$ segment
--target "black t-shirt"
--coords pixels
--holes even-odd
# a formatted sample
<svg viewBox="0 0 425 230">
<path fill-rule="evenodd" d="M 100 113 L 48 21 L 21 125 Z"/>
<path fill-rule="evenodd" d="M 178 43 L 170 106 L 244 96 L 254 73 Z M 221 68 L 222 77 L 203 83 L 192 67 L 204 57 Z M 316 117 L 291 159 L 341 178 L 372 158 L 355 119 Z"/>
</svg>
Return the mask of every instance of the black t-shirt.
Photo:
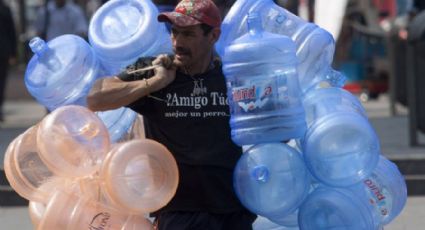
<svg viewBox="0 0 425 230">
<path fill-rule="evenodd" d="M 178 164 L 180 176 L 179 186 L 173 200 L 163 209 L 171 211 L 207 211 L 219 213 L 235 211 L 243 209 L 233 190 L 233 170 L 242 150 L 231 141 L 229 121 L 230 117 L 227 101 L 225 81 L 220 62 L 216 61 L 214 67 L 202 74 L 190 76 L 178 71 L 175 80 L 162 90 L 155 92 L 132 103 L 128 107 L 143 115 L 144 120 L 146 137 L 158 141 L 167 147 L 174 156 Z M 117 76 L 125 81 L 139 80 L 153 76 L 153 71 L 131 74 L 127 74 L 127 71 L 141 68 L 151 64 L 153 58 L 142 58 Z"/>
</svg>

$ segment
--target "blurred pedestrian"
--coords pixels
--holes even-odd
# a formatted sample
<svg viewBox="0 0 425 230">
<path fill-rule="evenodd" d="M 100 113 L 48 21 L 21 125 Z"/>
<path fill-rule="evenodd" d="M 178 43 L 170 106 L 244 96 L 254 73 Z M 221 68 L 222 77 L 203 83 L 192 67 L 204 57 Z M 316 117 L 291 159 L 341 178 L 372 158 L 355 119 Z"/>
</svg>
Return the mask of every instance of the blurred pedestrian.
<svg viewBox="0 0 425 230">
<path fill-rule="evenodd" d="M 1 0 L 0 1 L 0 54 L 0 121 L 4 120 L 3 108 L 3 104 L 5 95 L 5 91 L 7 80 L 9 65 L 15 64 L 16 60 L 16 48 L 17 44 L 15 27 L 11 11 L 9 7 Z"/>
<path fill-rule="evenodd" d="M 46 0 L 45 6 L 40 8 L 38 12 L 38 16 L 35 25 L 37 35 L 41 37 L 47 41 L 51 40 L 61 35 L 68 34 L 74 34 L 82 37 L 87 39 L 88 27 L 88 21 L 81 7 L 69 0 Z"/>
</svg>

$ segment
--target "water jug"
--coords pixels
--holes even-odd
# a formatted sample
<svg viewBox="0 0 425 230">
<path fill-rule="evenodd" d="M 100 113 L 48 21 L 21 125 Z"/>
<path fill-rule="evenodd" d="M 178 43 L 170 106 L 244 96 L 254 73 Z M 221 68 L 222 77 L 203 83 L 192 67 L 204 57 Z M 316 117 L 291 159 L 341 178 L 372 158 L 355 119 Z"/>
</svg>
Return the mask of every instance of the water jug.
<svg viewBox="0 0 425 230">
<path fill-rule="evenodd" d="M 298 138 L 304 135 L 306 127 L 297 75 L 297 59 L 295 55 L 295 45 L 287 36 L 276 35 L 263 31 L 259 14 L 252 13 L 248 21 L 249 32 L 226 47 L 223 57 L 223 71 L 226 77 L 231 115 L 230 123 L 232 140 L 239 145 L 247 145 L 268 142 L 277 142 L 294 138 Z"/>
<path fill-rule="evenodd" d="M 97 202 L 67 191 L 56 191 L 52 197 L 47 206 L 43 217 L 38 228 L 39 230 L 52 229 L 62 229 L 66 230 L 85 229 L 105 229 L 112 230 L 116 229 L 125 230 L 132 230 L 136 229 L 145 230 L 152 230 L 152 224 L 142 215 L 133 215 L 128 213 L 122 212 Z"/>
<path fill-rule="evenodd" d="M 107 129 L 103 123 L 95 113 L 84 107 L 76 105 L 67 105 L 59 108 L 49 114 L 40 122 L 37 134 L 37 145 L 40 153 L 40 157 L 43 161 L 55 174 L 67 177 L 76 177 L 90 175 L 98 170 L 104 158 L 110 149 L 110 141 Z"/>
<path fill-rule="evenodd" d="M 287 227 L 279 225 L 275 223 L 264 217 L 260 216 L 259 215 L 253 224 L 253 230 L 297 230 L 300 228 L 296 227 Z"/>
<path fill-rule="evenodd" d="M 33 200 L 39 202 L 46 202 L 54 190 L 56 185 L 65 185 L 69 182 L 61 178 L 47 167 L 45 163 L 41 160 L 37 146 L 36 138 L 38 127 L 38 125 L 31 127 L 12 141 L 9 145 L 6 151 L 4 161 L 4 168 L 7 179 L 13 189 L 22 197 L 28 200 Z"/>
<path fill-rule="evenodd" d="M 333 228 L 338 229 L 355 230 L 360 229 L 377 230 L 395 218 L 401 211 L 405 204 L 407 196 L 406 185 L 402 176 L 395 165 L 381 155 L 378 165 L 372 174 L 361 182 L 349 187 L 341 188 L 321 186 L 311 193 L 300 208 L 299 215 L 299 225 L 301 229 L 312 230 Z"/>
<path fill-rule="evenodd" d="M 252 212 L 265 217 L 270 218 L 289 215 L 297 209 L 309 192 L 310 182 L 310 176 L 301 156 L 301 154 L 287 145 L 282 143 L 267 143 L 253 146 L 242 155 L 237 164 L 234 173 L 234 185 L 235 191 L 242 204 Z"/>
<path fill-rule="evenodd" d="M 118 142 L 126 137 L 131 131 L 132 126 L 136 119 L 137 113 L 130 109 L 123 107 L 113 110 L 105 111 L 96 113 L 106 126 L 108 130 L 110 139 L 112 143 Z"/>
<path fill-rule="evenodd" d="M 100 177 L 104 183 L 104 187 L 106 192 L 114 204 L 124 210 L 136 213 L 147 213 L 155 211 L 167 204 L 175 194 L 178 183 L 178 171 L 176 161 L 169 151 L 161 144 L 155 141 L 145 139 L 143 140 L 134 140 L 119 144 L 109 152 L 102 165 L 100 173 Z"/>
<path fill-rule="evenodd" d="M 307 167 L 308 167 L 317 180 L 330 186 L 347 186 L 356 183 L 360 181 L 370 174 L 377 164 L 380 152 L 380 146 L 378 137 L 369 122 L 363 108 L 357 98 L 348 92 L 340 88 L 321 88 L 310 91 L 305 97 L 303 102 L 305 107 L 308 129 L 305 136 L 302 140 L 302 149 Z"/>
<path fill-rule="evenodd" d="M 300 86 L 303 92 L 315 87 L 322 81 L 329 82 L 332 86 L 342 87 L 345 82 L 345 76 L 331 68 L 335 46 L 335 42 L 331 34 L 325 30 L 312 23 L 307 22 L 276 4 L 271 0 L 237 0 L 233 5 L 223 21 L 222 26 L 222 32 L 219 40 L 216 46 L 218 52 L 222 57 L 225 48 L 236 39 L 246 33 L 248 20 L 247 13 L 256 12 L 260 14 L 263 20 L 263 26 L 266 31 L 287 36 L 291 38 L 296 44 L 297 49 L 296 54 L 299 61 L 298 73 L 300 81 Z"/>
<path fill-rule="evenodd" d="M 46 107 L 51 111 L 63 105 L 74 104 L 86 106 L 86 97 L 96 78 L 99 74 L 99 66 L 98 61 L 88 43 L 78 36 L 72 35 L 62 35 L 52 40 L 47 43 L 39 37 L 35 37 L 30 41 L 29 45 L 34 55 L 29 62 L 25 74 L 25 84 L 29 92 L 38 102 Z"/>
<path fill-rule="evenodd" d="M 158 10 L 154 4 L 149 0 L 111 0 L 104 4 L 96 11 L 91 20 L 89 27 L 89 41 L 100 61 L 106 73 L 110 75 L 116 75 L 126 66 L 136 61 L 139 57 L 146 56 L 154 56 L 163 53 L 172 53 L 170 36 L 164 24 L 157 21 Z"/>
</svg>

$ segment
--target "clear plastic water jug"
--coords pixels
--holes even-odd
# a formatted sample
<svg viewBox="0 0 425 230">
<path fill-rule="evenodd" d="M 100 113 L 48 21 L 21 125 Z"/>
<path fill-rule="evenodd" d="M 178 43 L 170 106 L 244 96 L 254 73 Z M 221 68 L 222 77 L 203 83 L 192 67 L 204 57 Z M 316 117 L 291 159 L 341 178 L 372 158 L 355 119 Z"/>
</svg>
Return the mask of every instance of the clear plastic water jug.
<svg viewBox="0 0 425 230">
<path fill-rule="evenodd" d="M 124 213 L 113 208 L 104 205 L 94 200 L 91 200 L 68 191 L 57 191 L 52 197 L 47 206 L 43 217 L 39 225 L 39 230 L 50 229 L 62 229 L 66 230 L 85 229 L 109 229 L 132 230 L 136 229 L 145 230 L 153 230 L 152 225 L 142 214 L 134 215 L 128 213 Z"/>
<path fill-rule="evenodd" d="M 361 104 L 352 94 L 340 88 L 321 88 L 309 92 L 305 97 L 303 102 L 305 107 L 308 129 L 305 136 L 302 141 L 302 149 L 307 167 L 308 167 L 313 175 L 321 182 L 331 186 L 347 186 L 359 182 L 370 174 L 374 169 L 378 161 L 380 150 L 379 140 L 374 130 L 368 120 Z"/>
<path fill-rule="evenodd" d="M 299 60 L 299 65 L 298 72 L 300 80 L 300 86 L 303 92 L 313 88 L 323 81 L 329 82 L 331 85 L 340 87 L 344 85 L 345 81 L 345 76 L 331 68 L 335 46 L 335 42 L 331 34 L 325 30 L 312 23 L 307 22 L 276 4 L 271 0 L 237 0 L 230 9 L 223 21 L 222 26 L 222 32 L 216 47 L 219 54 L 223 56 L 225 47 L 244 34 L 248 31 L 246 25 L 248 21 L 248 13 L 256 12 L 260 14 L 263 20 L 263 26 L 266 31 L 287 36 L 291 38 L 296 43 L 297 49 L 296 53 Z"/>
<path fill-rule="evenodd" d="M 98 76 L 99 70 L 99 65 L 97 59 L 88 43 L 78 36 L 72 35 L 62 35 L 52 40 L 47 43 L 39 37 L 35 37 L 30 41 L 29 45 L 34 54 L 28 64 L 25 74 L 25 84 L 29 92 L 38 102 L 46 107 L 51 111 L 63 105 L 75 104 L 85 106 L 86 104 L 86 97 L 95 80 Z"/>
<path fill-rule="evenodd" d="M 111 142 L 114 143 L 118 142 L 126 137 L 131 131 L 131 129 L 137 117 L 137 113 L 130 109 L 123 107 L 113 110 L 105 111 L 96 113 L 106 126 L 108 130 Z"/>
<path fill-rule="evenodd" d="M 321 186 L 311 193 L 300 208 L 299 215 L 299 225 L 301 229 L 311 230 L 326 229 L 340 229 L 353 230 L 364 229 L 377 230 L 395 218 L 401 211 L 405 204 L 407 196 L 406 185 L 404 180 L 397 168 L 393 163 L 381 156 L 378 165 L 372 174 L 361 182 L 349 187 L 341 188 Z"/>
<path fill-rule="evenodd" d="M 115 75 L 128 65 L 136 61 L 139 57 L 146 56 L 154 56 L 163 53 L 171 53 L 172 49 L 170 36 L 164 24 L 157 22 L 158 10 L 151 0 L 111 0 L 104 4 L 96 11 L 91 20 L 89 27 L 89 41 L 93 48 L 107 74 Z"/>
<path fill-rule="evenodd" d="M 294 149 L 283 143 L 269 143 L 256 145 L 250 148 L 242 155 L 237 164 L 234 173 L 234 186 L 236 194 L 243 205 L 251 211 L 259 215 L 269 218 L 275 218 L 288 215 L 294 212 L 300 205 L 309 192 L 310 182 L 310 176 L 301 156 L 301 154 Z"/>
<path fill-rule="evenodd" d="M 245 145 L 269 142 L 277 142 L 303 136 L 306 129 L 304 110 L 301 101 L 301 97 L 297 74 L 297 59 L 295 53 L 295 46 L 292 40 L 285 36 L 273 34 L 263 31 L 259 15 L 254 13 L 250 15 L 248 24 L 249 32 L 226 47 L 223 57 L 223 71 L 226 77 L 231 113 L 230 123 L 231 127 L 231 135 L 234 142 L 239 145 Z"/>
<path fill-rule="evenodd" d="M 42 161 L 56 174 L 66 177 L 76 177 L 90 175 L 98 170 L 104 158 L 110 149 L 110 141 L 108 131 L 103 123 L 96 114 L 85 107 L 74 105 L 62 106 L 46 116 L 40 123 L 37 133 L 37 144 Z"/>
</svg>

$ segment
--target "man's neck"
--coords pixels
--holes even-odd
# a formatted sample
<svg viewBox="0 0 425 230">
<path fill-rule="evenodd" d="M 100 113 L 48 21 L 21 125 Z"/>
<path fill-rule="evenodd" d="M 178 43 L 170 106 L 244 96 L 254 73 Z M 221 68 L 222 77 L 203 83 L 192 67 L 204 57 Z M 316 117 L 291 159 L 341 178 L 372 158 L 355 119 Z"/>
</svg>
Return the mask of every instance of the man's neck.
<svg viewBox="0 0 425 230">
<path fill-rule="evenodd" d="M 211 68 L 213 61 L 213 54 L 214 53 L 210 52 L 202 60 L 197 62 L 193 65 L 189 66 L 183 66 L 181 69 L 184 73 L 189 75 L 192 76 L 203 73 L 207 71 Z"/>
</svg>

